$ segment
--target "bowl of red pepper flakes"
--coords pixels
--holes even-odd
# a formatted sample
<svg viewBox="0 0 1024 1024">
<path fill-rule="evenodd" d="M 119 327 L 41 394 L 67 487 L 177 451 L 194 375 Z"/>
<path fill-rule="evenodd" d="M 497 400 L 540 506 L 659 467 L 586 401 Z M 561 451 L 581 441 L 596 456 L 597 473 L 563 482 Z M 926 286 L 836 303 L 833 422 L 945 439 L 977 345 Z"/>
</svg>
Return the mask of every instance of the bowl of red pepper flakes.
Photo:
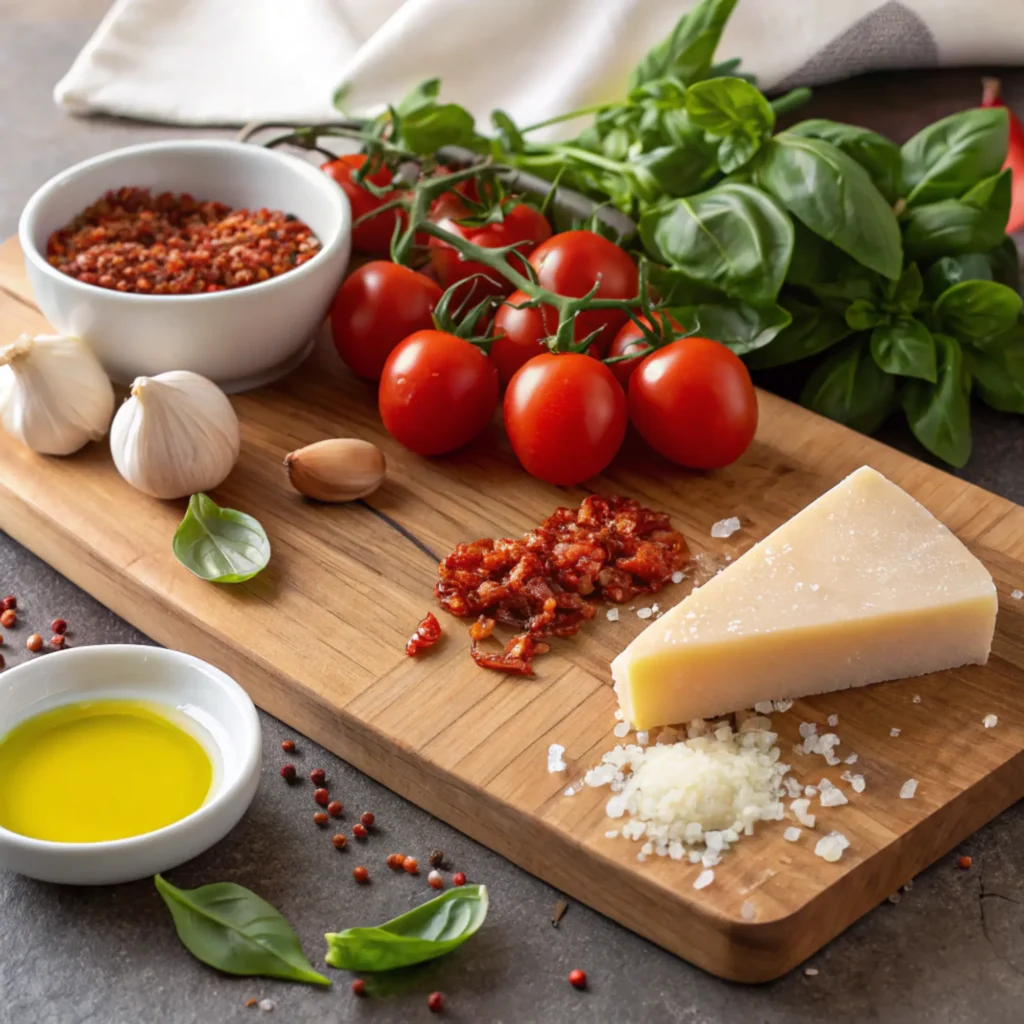
<svg viewBox="0 0 1024 1024">
<path fill-rule="evenodd" d="M 312 164 L 281 152 L 235 142 L 202 140 L 152 143 L 115 151 L 74 166 L 43 185 L 25 206 L 18 229 L 28 276 L 41 311 L 59 332 L 80 337 L 91 346 L 114 381 L 130 384 L 136 377 L 183 369 L 202 374 L 228 391 L 246 390 L 284 375 L 306 356 L 346 272 L 351 248 L 351 212 L 343 192 Z"/>
</svg>

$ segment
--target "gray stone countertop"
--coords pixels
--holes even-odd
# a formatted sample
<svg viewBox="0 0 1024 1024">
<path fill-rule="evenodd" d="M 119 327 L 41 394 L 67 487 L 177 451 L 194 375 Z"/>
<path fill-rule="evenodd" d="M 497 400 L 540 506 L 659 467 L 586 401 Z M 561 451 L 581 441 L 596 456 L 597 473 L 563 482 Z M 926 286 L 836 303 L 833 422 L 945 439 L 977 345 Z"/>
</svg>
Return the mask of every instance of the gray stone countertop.
<svg viewBox="0 0 1024 1024">
<path fill-rule="evenodd" d="M 300 770 L 323 765 L 348 809 L 373 810 L 380 825 L 364 859 L 373 868 L 391 849 L 425 856 L 441 847 L 455 867 L 490 887 L 492 908 L 486 926 L 471 943 L 437 963 L 371 984 L 371 997 L 357 1000 L 342 973 L 332 990 L 222 976 L 198 963 L 177 942 L 170 919 L 150 882 L 94 890 L 57 887 L 0 872 L 0 1024 L 213 1024 L 259 1020 L 319 1024 L 353 1021 L 403 1022 L 429 1019 L 426 994 L 439 989 L 447 998 L 446 1019 L 474 1024 L 577 1021 L 778 1024 L 793 1022 L 932 1024 L 1021 1021 L 1024 998 L 1024 815 L 1019 804 L 919 877 L 897 905 L 883 903 L 812 959 L 815 976 L 798 970 L 770 985 L 743 987 L 714 979 L 575 902 L 556 930 L 550 922 L 558 893 L 298 736 Z M 371 886 L 356 887 L 349 872 L 359 855 L 339 855 L 309 821 L 308 805 L 278 777 L 281 740 L 292 733 L 263 714 L 265 768 L 257 796 L 241 824 L 221 844 L 169 875 L 183 888 L 225 879 L 252 887 L 286 913 L 315 964 L 323 955 L 322 932 L 382 921 L 411 906 L 411 889 L 426 884 L 376 868 Z M 0 123 L 6 136 L 0 186 L 0 237 L 13 232 L 19 210 L 36 185 L 71 163 L 116 146 L 175 134 L 165 126 L 67 119 L 53 107 L 49 92 L 102 14 L 103 0 L 1 0 L 0 5 Z M 977 71 L 872 76 L 819 91 L 812 113 L 868 123 L 898 137 L 975 99 Z M 21 635 L 59 615 L 69 620 L 73 644 L 149 641 L 0 533 L 0 592 L 18 594 L 25 626 L 3 650 L 11 665 L 21 661 Z M 1024 502 L 1024 431 L 1019 420 L 977 410 L 975 456 L 962 475 L 1017 502 Z M 565 978 L 575 966 L 587 970 L 590 988 L 581 994 Z M 1009 99 L 1024 100 L 1024 73 L 1008 73 Z M 273 1000 L 272 1014 L 244 1006 L 251 997 Z M 913 451 L 911 440 L 896 430 L 889 440 Z M 957 870 L 958 855 L 973 856 L 971 871 Z"/>
</svg>

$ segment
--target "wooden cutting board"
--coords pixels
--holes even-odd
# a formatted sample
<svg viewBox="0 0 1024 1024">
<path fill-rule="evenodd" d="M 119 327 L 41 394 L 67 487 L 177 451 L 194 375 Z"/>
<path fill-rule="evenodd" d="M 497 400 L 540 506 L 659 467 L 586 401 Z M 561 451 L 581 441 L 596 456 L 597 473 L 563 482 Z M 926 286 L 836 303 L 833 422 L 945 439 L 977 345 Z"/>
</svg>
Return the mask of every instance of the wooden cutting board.
<svg viewBox="0 0 1024 1024">
<path fill-rule="evenodd" d="M 186 503 L 159 503 L 131 489 L 117 474 L 103 442 L 65 459 L 41 458 L 9 439 L 0 443 L 0 527 L 156 641 L 205 658 L 239 679 L 257 704 L 404 796 L 578 899 L 716 975 L 746 982 L 770 980 L 793 967 L 1024 793 L 1024 602 L 1009 595 L 1024 584 L 1024 509 L 773 396 L 761 393 L 761 423 L 755 443 L 739 463 L 709 475 L 685 472 L 632 445 L 591 489 L 630 496 L 671 514 L 696 551 L 734 558 L 855 468 L 867 462 L 909 491 L 956 532 L 992 571 L 999 589 L 1001 610 L 990 664 L 803 701 L 774 719 L 785 759 L 804 784 L 840 776 L 819 757 L 791 754 L 800 723 L 839 715 L 840 755 L 855 751 L 868 788 L 846 806 L 818 811 L 818 829 L 793 844 L 782 840 L 783 823 L 765 824 L 724 858 L 709 888 L 692 888 L 700 868 L 655 857 L 639 864 L 634 842 L 605 838 L 607 789 L 562 793 L 616 743 L 608 662 L 646 624 L 626 608 L 615 624 L 601 616 L 538 662 L 538 677 L 526 681 L 478 669 L 469 659 L 466 624 L 442 615 L 446 638 L 424 657 L 406 658 L 404 642 L 433 602 L 436 561 L 460 540 L 524 533 L 561 504 L 577 504 L 588 489 L 557 489 L 531 479 L 517 466 L 498 427 L 454 457 L 424 461 L 394 444 L 379 425 L 372 389 L 351 377 L 326 343 L 287 381 L 233 399 L 244 429 L 241 461 L 214 499 L 260 518 L 275 552 L 267 570 L 244 586 L 220 587 L 195 579 L 175 562 L 169 545 Z M 389 479 L 366 503 L 329 507 L 306 503 L 286 485 L 281 459 L 292 449 L 331 436 L 359 436 L 378 443 L 388 455 Z M 16 239 L 0 247 L 0 340 L 47 329 L 27 287 Z M 812 854 L 817 837 L 835 828 L 852 842 L 839 864 L 829 864 Z M 714 521 L 739 515 L 743 529 L 725 542 L 710 539 Z M 564 744 L 568 772 L 549 774 L 546 755 L 550 743 Z M 901 784 L 912 776 L 920 782 L 915 800 L 898 799 Z M 685 583 L 657 596 L 664 607 L 685 595 Z M 985 730 L 980 720 L 998 714 L 998 728 Z"/>
</svg>

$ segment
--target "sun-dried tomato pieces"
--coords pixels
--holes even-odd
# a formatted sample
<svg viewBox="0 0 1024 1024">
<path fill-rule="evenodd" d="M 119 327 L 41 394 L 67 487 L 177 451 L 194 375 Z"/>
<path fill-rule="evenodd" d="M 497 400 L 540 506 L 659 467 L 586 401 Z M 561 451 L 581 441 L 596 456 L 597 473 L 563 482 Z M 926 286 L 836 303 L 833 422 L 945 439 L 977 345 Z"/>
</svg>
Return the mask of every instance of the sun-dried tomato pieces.
<svg viewBox="0 0 1024 1024">
<path fill-rule="evenodd" d="M 442 635 L 442 629 L 436 617 L 432 612 L 428 612 L 418 626 L 406 645 L 406 654 L 413 657 L 420 651 L 435 645 Z"/>
<path fill-rule="evenodd" d="M 578 509 L 560 508 L 521 539 L 482 539 L 459 545 L 441 562 L 435 593 L 443 608 L 460 617 L 478 617 L 471 631 L 473 660 L 484 667 L 524 675 L 532 674 L 532 657 L 549 649 L 541 638 L 576 634 L 582 622 L 594 617 L 597 608 L 586 598 L 599 598 L 621 604 L 643 593 L 655 593 L 689 562 L 690 553 L 682 534 L 672 529 L 668 517 L 627 498 L 590 496 Z M 520 631 L 500 654 L 479 650 L 478 643 L 491 636 L 496 622 Z"/>
</svg>

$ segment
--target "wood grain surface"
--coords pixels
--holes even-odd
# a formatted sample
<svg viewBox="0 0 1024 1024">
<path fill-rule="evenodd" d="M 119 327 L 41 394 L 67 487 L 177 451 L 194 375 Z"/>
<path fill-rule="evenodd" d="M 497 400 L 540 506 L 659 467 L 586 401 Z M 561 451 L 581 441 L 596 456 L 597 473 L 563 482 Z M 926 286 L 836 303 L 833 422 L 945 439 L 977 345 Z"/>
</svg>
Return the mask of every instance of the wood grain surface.
<svg viewBox="0 0 1024 1024">
<path fill-rule="evenodd" d="M 599 911 L 717 975 L 746 982 L 767 981 L 794 967 L 898 887 L 1024 794 L 1024 605 L 1009 594 L 1024 583 L 1024 509 L 763 392 L 757 441 L 736 465 L 710 474 L 685 473 L 629 442 L 608 472 L 585 488 L 561 489 L 538 483 L 519 470 L 497 425 L 470 447 L 448 459 L 422 460 L 391 442 L 378 422 L 372 390 L 349 375 L 324 341 L 301 370 L 276 385 L 232 399 L 242 421 L 243 447 L 239 465 L 213 498 L 261 519 L 275 552 L 267 570 L 244 586 L 218 587 L 193 577 L 175 562 L 169 545 L 186 503 L 153 501 L 119 478 L 103 442 L 63 460 L 39 457 L 9 439 L 0 442 L 0 527 L 155 640 L 207 659 L 240 680 L 257 704 L 414 802 Z M 602 615 L 539 661 L 536 679 L 523 680 L 477 669 L 468 656 L 467 624 L 441 615 L 446 634 L 440 645 L 414 660 L 404 656 L 405 640 L 429 608 L 437 559 L 458 542 L 482 536 L 520 534 L 561 504 L 576 504 L 590 491 L 627 494 L 671 514 L 694 548 L 718 561 L 737 556 L 849 472 L 866 462 L 903 486 L 953 529 L 994 574 L 1001 605 L 990 664 L 801 701 L 774 719 L 785 759 L 805 785 L 841 775 L 818 757 L 791 753 L 800 723 L 839 715 L 840 756 L 855 751 L 868 787 L 843 807 L 818 810 L 818 827 L 793 844 L 782 841 L 783 823 L 766 824 L 725 857 L 710 888 L 693 890 L 698 867 L 658 858 L 637 862 L 638 843 L 605 837 L 607 789 L 562 792 L 616 744 L 608 662 L 646 624 L 626 609 L 615 624 Z M 331 436 L 359 436 L 379 443 L 388 457 L 389 479 L 370 499 L 344 506 L 310 505 L 289 489 L 281 464 L 286 452 Z M 0 247 L 0 340 L 48 327 L 33 303 L 15 239 Z M 836 828 L 852 841 L 840 863 L 829 864 L 812 854 L 816 838 Z M 743 529 L 725 542 L 709 538 L 713 522 L 738 515 Z M 545 756 L 551 742 L 565 745 L 568 772 L 548 774 Z M 915 800 L 899 800 L 898 791 L 909 777 L 920 780 Z M 686 595 L 685 582 L 657 596 L 663 607 Z M 981 719 L 997 713 L 999 726 L 985 731 Z"/>
</svg>

